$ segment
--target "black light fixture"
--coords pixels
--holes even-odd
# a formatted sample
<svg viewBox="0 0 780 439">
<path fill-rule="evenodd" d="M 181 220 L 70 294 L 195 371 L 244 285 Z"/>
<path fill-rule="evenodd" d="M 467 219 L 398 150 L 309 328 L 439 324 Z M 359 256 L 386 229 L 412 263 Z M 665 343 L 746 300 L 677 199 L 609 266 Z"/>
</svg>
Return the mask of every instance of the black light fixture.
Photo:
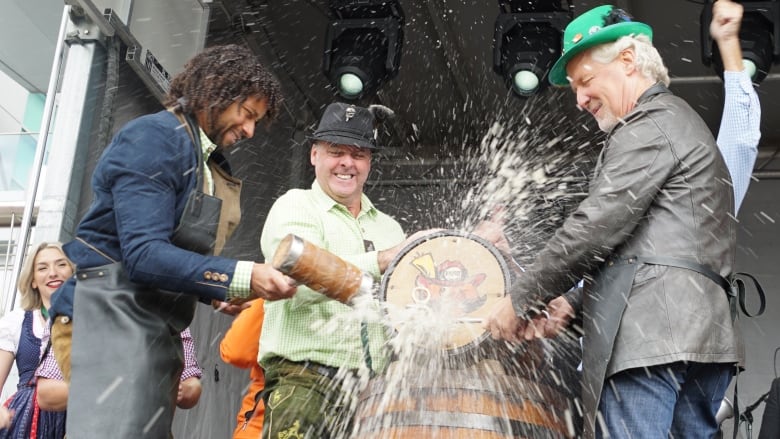
<svg viewBox="0 0 780 439">
<path fill-rule="evenodd" d="M 507 85 L 519 97 L 530 97 L 547 87 L 547 73 L 561 53 L 562 32 L 571 20 L 571 6 L 563 7 L 560 1 L 519 1 L 499 0 L 501 12 L 496 19 L 493 46 L 493 70 L 503 77 Z"/>
<path fill-rule="evenodd" d="M 780 61 L 780 4 L 776 1 L 742 1 L 743 9 L 743 16 L 739 34 L 743 58 L 743 64 L 754 84 L 759 84 L 768 74 L 774 62 Z M 707 66 L 712 65 L 718 75 L 722 78 L 724 67 L 718 48 L 709 34 L 709 26 L 712 19 L 712 1 L 708 0 L 701 13 L 702 61 Z"/>
<path fill-rule="evenodd" d="M 333 18 L 328 25 L 326 34 L 323 61 L 323 71 L 340 96 L 346 99 L 357 99 L 375 92 L 381 84 L 395 77 L 398 72 L 403 41 L 403 32 L 404 16 L 399 1 L 365 0 L 346 1 L 342 0 L 331 0 L 330 8 Z"/>
</svg>

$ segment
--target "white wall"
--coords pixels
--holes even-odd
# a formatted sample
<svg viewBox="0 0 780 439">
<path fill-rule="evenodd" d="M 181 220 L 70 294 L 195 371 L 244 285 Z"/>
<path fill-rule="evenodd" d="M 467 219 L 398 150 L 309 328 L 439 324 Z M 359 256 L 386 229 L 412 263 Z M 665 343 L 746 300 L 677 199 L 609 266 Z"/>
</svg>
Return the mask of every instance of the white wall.
<svg viewBox="0 0 780 439">
<path fill-rule="evenodd" d="M 0 135 L 4 133 L 16 133 L 20 132 L 29 93 L 22 87 L 2 71 L 0 71 Z"/>
</svg>

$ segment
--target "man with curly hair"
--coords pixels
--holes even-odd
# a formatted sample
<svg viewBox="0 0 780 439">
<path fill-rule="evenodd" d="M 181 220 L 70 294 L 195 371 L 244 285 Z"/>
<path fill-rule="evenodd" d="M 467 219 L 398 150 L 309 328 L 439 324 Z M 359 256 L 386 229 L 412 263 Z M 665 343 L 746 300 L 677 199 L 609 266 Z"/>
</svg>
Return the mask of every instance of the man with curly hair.
<svg viewBox="0 0 780 439">
<path fill-rule="evenodd" d="M 215 46 L 195 56 L 172 81 L 164 111 L 134 119 L 118 132 L 97 163 L 92 179 L 93 203 L 77 227 L 76 238 L 63 247 L 79 269 L 57 292 L 52 301 L 52 345 L 58 362 L 70 384 L 67 429 L 69 438 L 102 437 L 168 437 L 176 404 L 178 378 L 182 368 L 182 346 L 179 334 L 193 319 L 196 301 L 240 301 L 260 297 L 270 301 L 294 295 L 293 281 L 268 265 L 216 256 L 240 220 L 239 198 L 241 182 L 233 177 L 221 152 L 243 139 L 252 137 L 258 121 L 276 116 L 282 99 L 278 82 L 244 46 Z"/>
</svg>

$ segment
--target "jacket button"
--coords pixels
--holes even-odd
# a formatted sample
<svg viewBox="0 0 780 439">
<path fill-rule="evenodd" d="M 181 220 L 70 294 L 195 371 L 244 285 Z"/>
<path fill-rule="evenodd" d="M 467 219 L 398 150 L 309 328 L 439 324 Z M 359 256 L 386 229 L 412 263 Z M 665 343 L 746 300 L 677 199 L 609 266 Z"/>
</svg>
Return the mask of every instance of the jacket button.
<svg viewBox="0 0 780 439">
<path fill-rule="evenodd" d="M 224 274 L 220 274 L 219 279 L 222 283 L 224 283 L 228 281 L 228 275 L 223 273 Z"/>
<path fill-rule="evenodd" d="M 205 271 L 203 277 L 204 275 L 204 279 L 209 280 L 213 279 L 212 278 L 212 273 L 209 271 Z"/>
</svg>

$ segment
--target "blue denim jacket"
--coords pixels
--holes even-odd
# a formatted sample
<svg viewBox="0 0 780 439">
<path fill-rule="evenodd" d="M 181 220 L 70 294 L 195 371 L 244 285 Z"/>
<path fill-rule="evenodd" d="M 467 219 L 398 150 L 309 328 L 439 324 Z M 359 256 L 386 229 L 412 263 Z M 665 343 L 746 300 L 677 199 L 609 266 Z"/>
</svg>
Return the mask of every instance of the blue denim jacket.
<svg viewBox="0 0 780 439">
<path fill-rule="evenodd" d="M 181 216 L 188 196 L 196 183 L 196 152 L 186 129 L 171 112 L 162 111 L 132 120 L 120 130 L 99 159 L 91 181 L 94 198 L 89 209 L 77 227 L 76 236 L 102 252 L 105 257 L 77 239 L 64 244 L 65 253 L 76 263 L 78 268 L 89 268 L 109 264 L 113 261 L 121 261 L 131 281 L 165 290 L 195 295 L 204 300 L 225 300 L 227 289 L 232 279 L 237 261 L 221 257 L 201 255 L 173 246 L 171 238 Z M 52 297 L 51 315 L 71 315 L 76 279 L 71 277 Z M 228 276 L 211 276 L 210 273 L 223 273 Z"/>
</svg>

